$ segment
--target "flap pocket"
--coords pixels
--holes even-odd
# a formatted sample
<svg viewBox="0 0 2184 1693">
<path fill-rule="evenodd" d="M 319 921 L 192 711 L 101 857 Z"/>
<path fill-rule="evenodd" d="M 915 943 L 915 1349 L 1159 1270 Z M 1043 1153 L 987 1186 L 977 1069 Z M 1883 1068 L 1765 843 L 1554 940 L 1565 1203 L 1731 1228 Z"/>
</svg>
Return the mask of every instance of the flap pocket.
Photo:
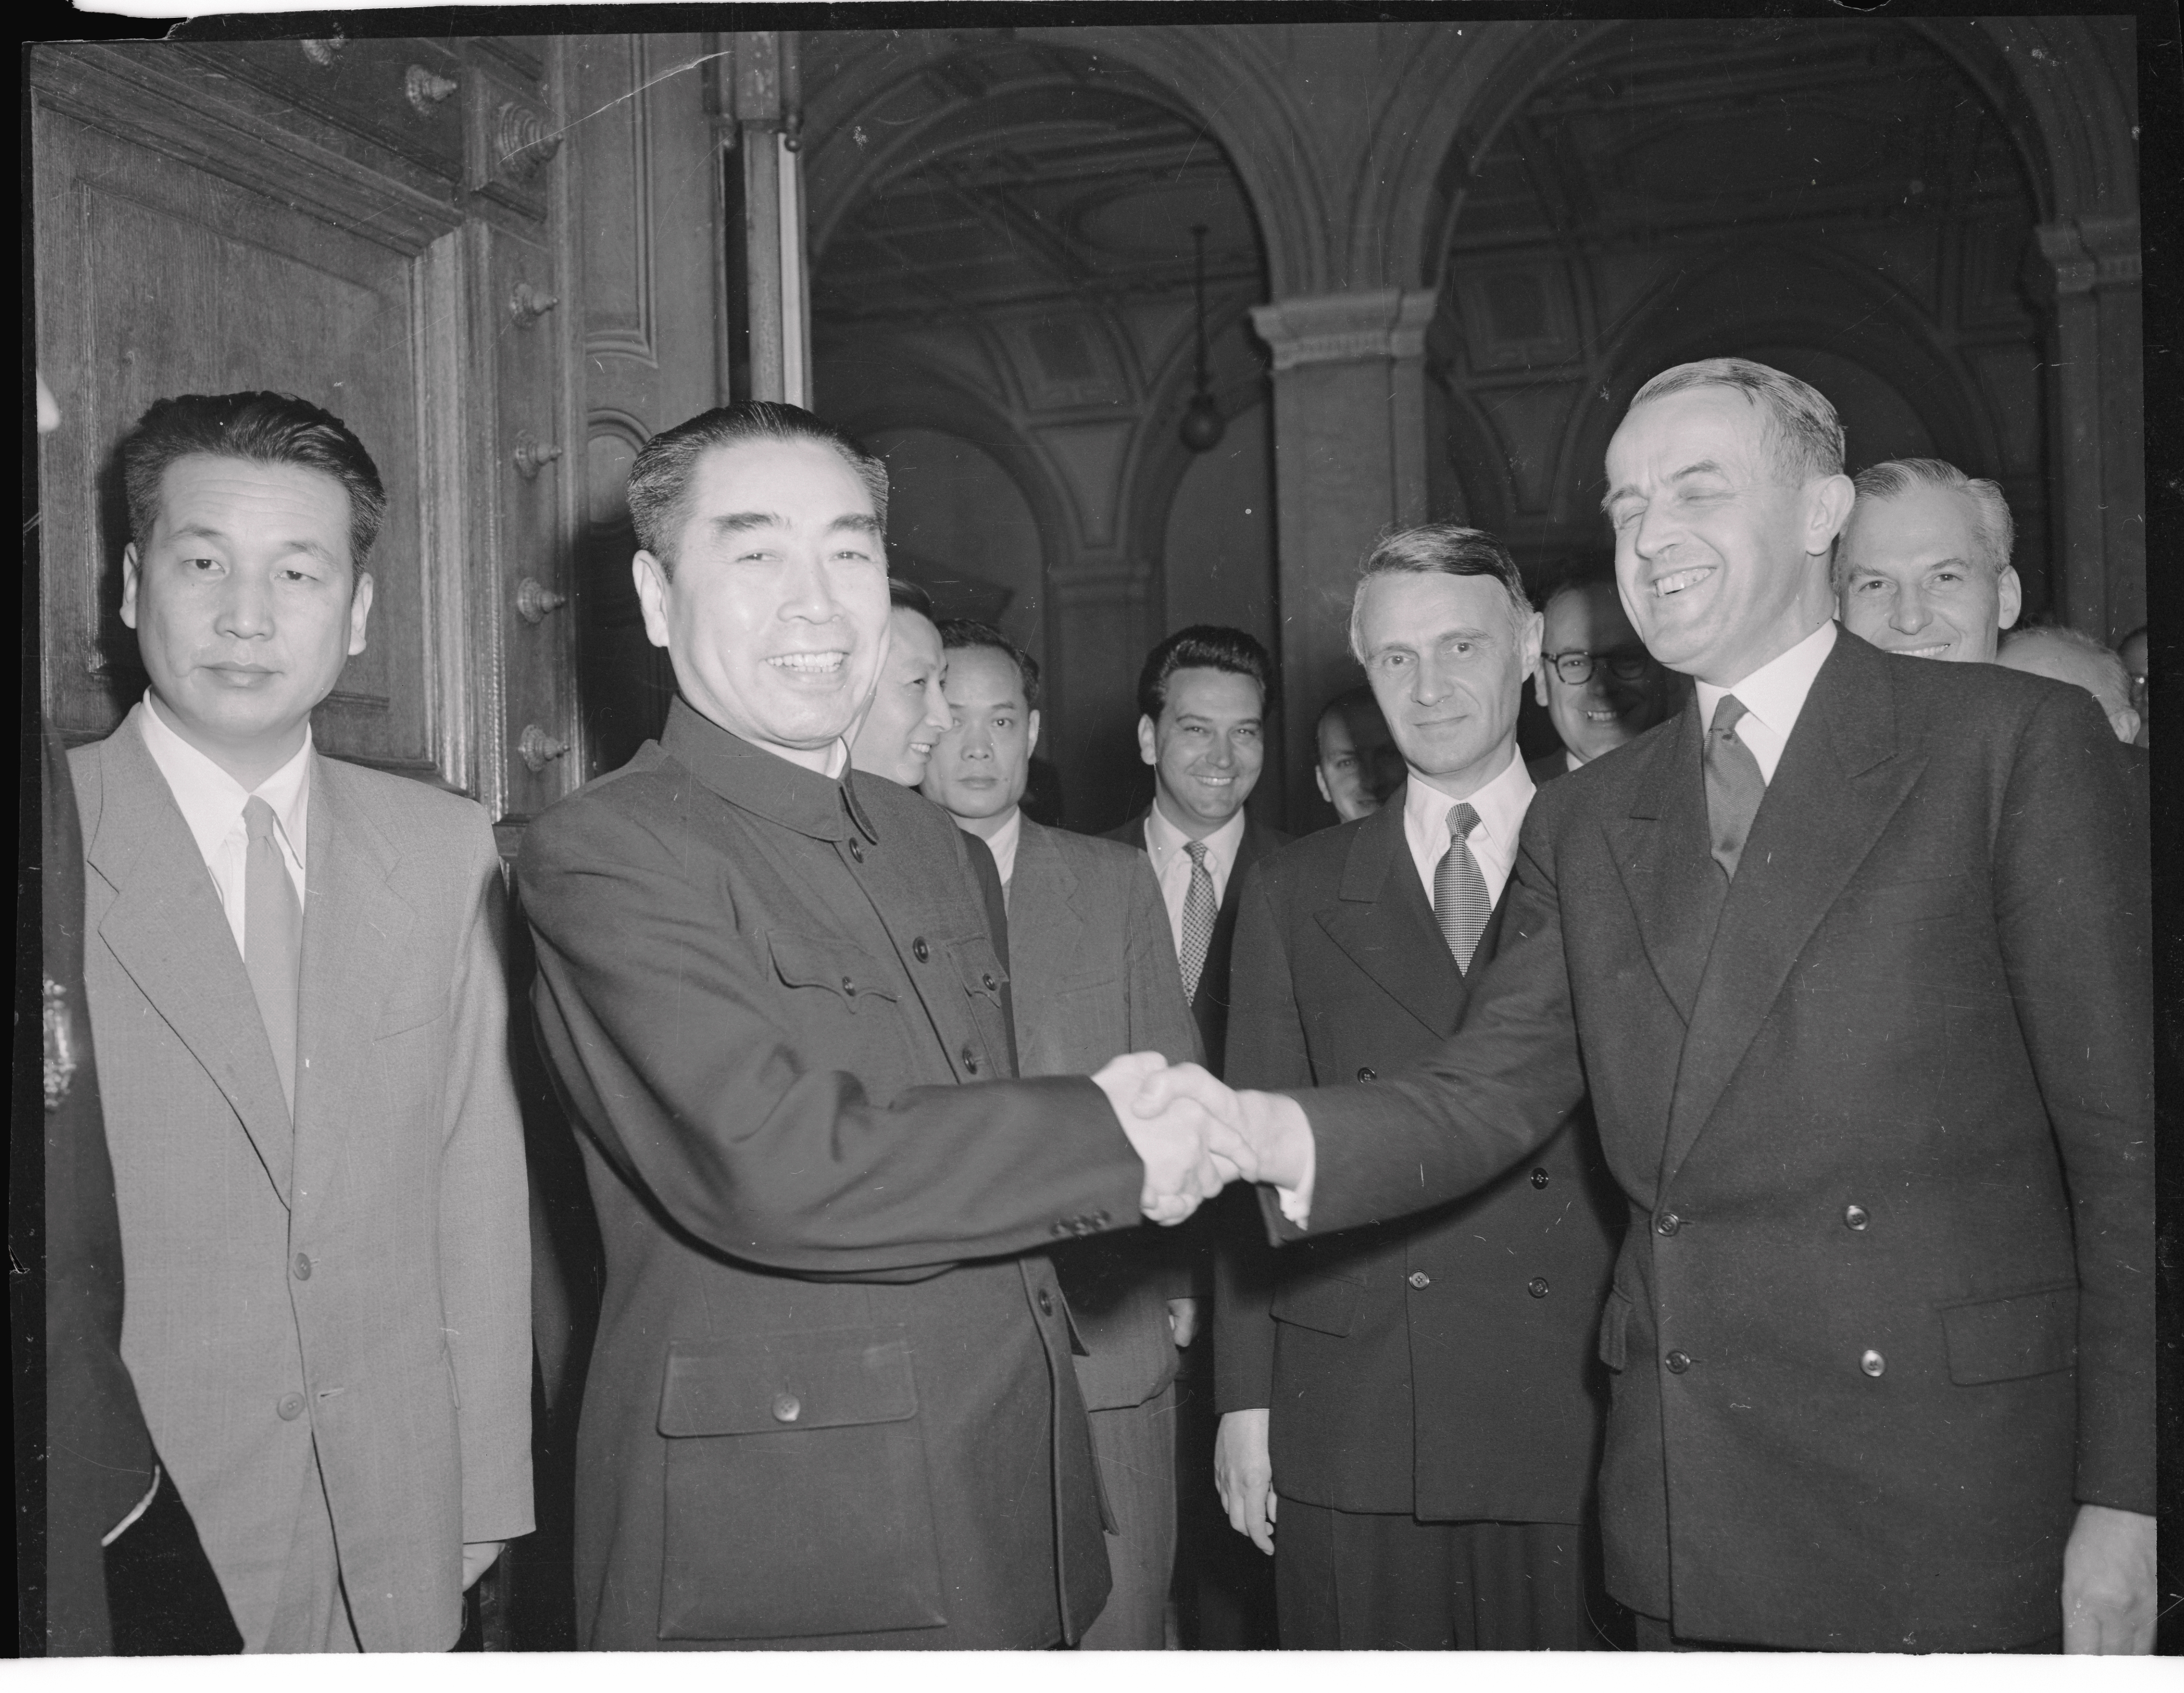
<svg viewBox="0 0 2184 1693">
<path fill-rule="evenodd" d="M 436 1022 L 448 1012 L 450 999 L 444 988 L 439 992 L 413 988 L 392 993 L 381 1006 L 374 1030 L 374 1039 L 383 1039 Z"/>
<path fill-rule="evenodd" d="M 916 1397 L 907 1342 L 889 1329 L 848 1328 L 756 1337 L 747 1340 L 671 1343 L 667 1362 L 657 1428 L 666 1438 L 777 1434 L 795 1430 L 867 1425 L 908 1420 L 916 1414 Z"/>
<path fill-rule="evenodd" d="M 1618 1289 L 1611 1287 L 1602 1313 L 1598 1336 L 1598 1357 L 1610 1370 L 1621 1372 L 1627 1362 L 1628 1330 L 1633 1308 L 1632 1300 Z"/>
<path fill-rule="evenodd" d="M 851 942 L 773 929 L 766 933 L 775 971 L 787 987 L 825 989 L 853 1010 L 861 999 L 878 999 L 895 1003 L 899 994 L 894 981 L 868 954 Z"/>
<path fill-rule="evenodd" d="M 1000 1005 L 1000 989 L 1009 977 L 989 940 L 982 935 L 950 943 L 951 955 L 955 958 L 964 990 L 968 995 L 982 998 L 998 1010 Z"/>
<path fill-rule="evenodd" d="M 2020 1378 L 2069 1369 L 2075 1365 L 2079 1294 L 2075 1283 L 1946 1307 L 1942 1311 L 1952 1381 L 1967 1386 Z"/>
<path fill-rule="evenodd" d="M 1954 916 L 1964 908 L 1969 878 L 1962 872 L 1938 877 L 1872 886 L 1855 890 L 1847 902 L 1847 909 L 1859 924 L 1879 927 Z"/>
<path fill-rule="evenodd" d="M 1351 1332 L 1363 1292 L 1363 1284 L 1352 1278 L 1319 1274 L 1285 1284 L 1276 1292 L 1269 1312 L 1274 1320 L 1340 1337 Z"/>
</svg>

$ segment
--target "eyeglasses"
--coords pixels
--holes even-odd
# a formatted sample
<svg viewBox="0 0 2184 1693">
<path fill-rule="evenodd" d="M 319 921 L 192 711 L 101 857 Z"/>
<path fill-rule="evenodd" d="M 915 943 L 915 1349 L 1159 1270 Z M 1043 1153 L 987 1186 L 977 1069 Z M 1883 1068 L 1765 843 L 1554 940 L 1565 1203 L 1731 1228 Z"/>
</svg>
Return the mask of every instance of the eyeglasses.
<svg viewBox="0 0 2184 1693">
<path fill-rule="evenodd" d="M 1591 679 L 1596 662 L 1604 666 L 1610 676 L 1619 681 L 1634 682 L 1649 674 L 1654 662 L 1647 652 L 1624 650 L 1600 654 L 1574 649 L 1557 654 L 1542 654 L 1542 658 L 1553 666 L 1562 682 L 1571 686 L 1581 686 Z"/>
</svg>

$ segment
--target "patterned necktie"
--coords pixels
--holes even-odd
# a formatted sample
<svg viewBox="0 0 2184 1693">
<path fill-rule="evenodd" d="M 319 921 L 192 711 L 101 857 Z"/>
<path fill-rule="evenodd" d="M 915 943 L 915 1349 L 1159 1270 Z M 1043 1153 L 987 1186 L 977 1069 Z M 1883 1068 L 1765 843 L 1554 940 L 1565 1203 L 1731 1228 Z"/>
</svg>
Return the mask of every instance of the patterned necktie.
<svg viewBox="0 0 2184 1693">
<path fill-rule="evenodd" d="M 1201 841 L 1187 841 L 1184 849 L 1193 864 L 1183 912 L 1180 971 L 1187 1000 L 1195 1003 L 1195 996 L 1209 952 L 1218 910 L 1212 879 L 1206 866 L 1207 848 Z"/>
<path fill-rule="evenodd" d="M 1724 695 L 1718 703 L 1707 735 L 1702 761 L 1711 831 L 1712 855 L 1728 877 L 1733 880 L 1755 816 L 1765 793 L 1765 784 L 1753 752 L 1736 733 L 1736 725 L 1748 713 L 1746 706 L 1733 695 Z"/>
<path fill-rule="evenodd" d="M 245 887 L 244 959 L 292 1119 L 302 920 L 300 905 L 275 831 L 274 812 L 264 799 L 253 795 L 243 808 L 248 838 Z"/>
<path fill-rule="evenodd" d="M 1451 843 L 1436 866 L 1434 882 L 1434 905 L 1436 921 L 1460 972 L 1466 974 L 1490 913 L 1491 902 L 1483 875 L 1468 846 L 1467 837 L 1480 821 L 1474 809 L 1467 802 L 1451 807 L 1446 819 Z"/>
</svg>

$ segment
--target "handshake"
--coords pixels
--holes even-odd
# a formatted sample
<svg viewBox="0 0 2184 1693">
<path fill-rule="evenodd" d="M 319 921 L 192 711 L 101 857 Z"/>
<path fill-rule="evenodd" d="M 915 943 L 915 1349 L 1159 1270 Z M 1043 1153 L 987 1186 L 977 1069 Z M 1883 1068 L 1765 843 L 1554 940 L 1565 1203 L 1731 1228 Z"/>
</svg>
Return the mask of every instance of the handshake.
<svg viewBox="0 0 2184 1693">
<path fill-rule="evenodd" d="M 1234 1179 L 1263 1182 L 1295 1191 L 1308 1183 L 1313 1164 L 1311 1132 L 1302 1108 L 1285 1096 L 1230 1089 L 1195 1063 L 1171 1066 L 1157 1053 L 1132 1053 L 1116 1057 L 1091 1078 L 1104 1092 L 1146 1170 L 1139 1207 L 1148 1221 L 1178 1224 Z"/>
</svg>

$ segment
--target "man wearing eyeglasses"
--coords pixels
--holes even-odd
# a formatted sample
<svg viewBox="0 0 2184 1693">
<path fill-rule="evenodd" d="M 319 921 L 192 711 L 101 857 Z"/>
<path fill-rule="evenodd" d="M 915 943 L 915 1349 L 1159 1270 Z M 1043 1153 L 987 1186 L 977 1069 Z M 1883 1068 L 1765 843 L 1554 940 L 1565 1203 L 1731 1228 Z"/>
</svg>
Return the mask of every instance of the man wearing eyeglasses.
<svg viewBox="0 0 2184 1693">
<path fill-rule="evenodd" d="M 1535 785 L 1545 783 L 1632 739 L 1665 719 L 1671 702 L 1669 675 L 1646 651 L 1629 621 L 1611 574 L 1574 576 L 1554 591 L 1545 605 L 1541 656 L 1534 679 L 1535 699 L 1547 710 L 1563 744 L 1561 749 L 1532 761 L 1528 767 Z"/>
</svg>

